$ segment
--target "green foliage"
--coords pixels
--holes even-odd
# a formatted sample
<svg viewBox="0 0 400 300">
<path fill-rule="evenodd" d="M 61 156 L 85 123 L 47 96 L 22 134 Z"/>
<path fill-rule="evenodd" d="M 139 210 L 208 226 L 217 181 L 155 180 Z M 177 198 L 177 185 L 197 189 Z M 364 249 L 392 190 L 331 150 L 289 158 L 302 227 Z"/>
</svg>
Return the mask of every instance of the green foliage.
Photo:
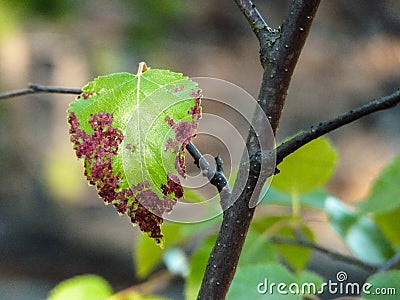
<svg viewBox="0 0 400 300">
<path fill-rule="evenodd" d="M 47 300 L 72 300 L 70 299 L 79 300 L 97 300 L 108 299 L 108 297 L 112 295 L 112 290 L 108 283 L 102 278 L 98 276 L 94 275 L 80 275 L 63 281 L 56 286 L 50 293 Z"/>
<path fill-rule="evenodd" d="M 329 197 L 326 201 L 325 209 L 330 223 L 336 231 L 343 239 L 346 244 L 356 257 L 365 262 L 376 266 L 381 264 L 390 258 L 391 258 L 394 253 L 393 249 L 389 242 L 382 233 L 379 227 L 368 217 L 353 211 L 346 206 L 334 197 Z"/>
<path fill-rule="evenodd" d="M 84 159 L 85 174 L 90 184 L 94 184 L 106 204 L 113 204 L 120 214 L 128 214 L 133 224 L 138 224 L 142 232 L 146 232 L 160 244 L 163 237 L 161 232 L 162 214 L 171 211 L 177 200 L 183 198 L 183 188 L 177 175 L 185 176 L 185 167 L 184 156 L 185 146 L 196 133 L 199 119 L 201 117 L 200 94 L 197 84 L 180 74 L 165 70 L 149 69 L 141 62 L 137 75 L 126 73 L 118 73 L 100 77 L 84 86 L 81 94 L 70 106 L 68 112 L 71 138 L 78 157 Z"/>
<path fill-rule="evenodd" d="M 370 196 L 359 204 L 358 208 L 361 213 L 369 213 L 380 214 L 389 212 L 400 207 L 400 154 L 395 160 L 386 167 L 375 182 L 372 189 Z"/>
<path fill-rule="evenodd" d="M 285 158 L 279 166 L 280 173 L 273 178 L 272 182 L 272 186 L 284 192 L 295 194 L 302 194 L 310 191 L 324 184 L 331 176 L 335 166 L 337 154 L 328 139 L 324 138 L 319 138 L 304 146 L 292 154 Z"/>
<path fill-rule="evenodd" d="M 303 297 L 296 289 L 301 292 L 302 284 L 306 282 L 314 284 L 318 288 L 323 281 L 323 279 L 319 276 L 310 272 L 303 272 L 296 275 L 292 273 L 280 264 L 276 263 L 264 264 L 256 264 L 243 266 L 238 268 L 237 272 L 227 296 L 227 299 L 231 300 L 242 299 L 294 299 L 299 300 L 303 298 Z M 285 288 L 281 288 L 284 292 L 279 294 L 277 286 L 279 284 L 286 284 Z"/>
<path fill-rule="evenodd" d="M 396 270 L 380 273 L 375 274 L 368 278 L 366 282 L 370 284 L 370 287 L 367 292 L 362 292 L 363 299 L 370 300 L 379 300 L 383 299 L 387 300 L 394 299 L 392 300 L 399 299 L 400 287 L 400 271 Z"/>
</svg>

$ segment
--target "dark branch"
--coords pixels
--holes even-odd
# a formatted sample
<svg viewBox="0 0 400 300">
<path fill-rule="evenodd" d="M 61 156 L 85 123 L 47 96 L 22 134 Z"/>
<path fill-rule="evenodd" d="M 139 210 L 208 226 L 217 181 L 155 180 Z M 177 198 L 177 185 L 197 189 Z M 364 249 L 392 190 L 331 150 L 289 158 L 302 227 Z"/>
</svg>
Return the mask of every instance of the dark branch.
<svg viewBox="0 0 400 300">
<path fill-rule="evenodd" d="M 40 93 L 49 93 L 68 94 L 81 94 L 82 92 L 82 90 L 77 88 L 72 88 L 56 86 L 49 86 L 37 84 L 33 84 L 33 83 L 28 86 L 34 91 Z"/>
<path fill-rule="evenodd" d="M 213 169 L 208 162 L 197 148 L 192 142 L 189 142 L 186 147 L 186 149 L 191 156 L 194 160 L 194 162 L 202 172 L 203 176 L 207 177 L 211 184 L 215 186 L 220 194 L 221 200 L 221 206 L 224 207 L 230 202 L 231 196 L 231 191 L 227 180 L 225 176 L 223 171 L 222 160 L 219 155 L 215 157 L 216 163 L 216 170 Z"/>
<path fill-rule="evenodd" d="M 280 236 L 275 236 L 270 239 L 273 243 L 299 246 L 312 249 L 317 251 L 326 255 L 334 260 L 343 262 L 352 265 L 357 266 L 369 272 L 375 272 L 377 267 L 372 266 L 361 261 L 355 258 L 344 255 L 339 253 L 317 245 L 309 241 L 301 239 L 296 239 Z"/>
<path fill-rule="evenodd" d="M 382 110 L 388 109 L 393 107 L 400 103 L 400 90 L 398 90 L 390 95 L 379 98 L 357 108 L 344 113 L 330 120 L 324 121 L 317 126 L 313 126 L 309 129 L 299 134 L 288 141 L 283 143 L 277 147 L 276 154 L 277 152 L 276 163 L 278 164 L 283 161 L 283 159 L 301 147 L 313 140 L 326 134 L 327 133 L 370 114 Z"/>
<path fill-rule="evenodd" d="M 254 115 L 253 120 L 254 127 L 250 131 L 246 144 L 247 152 L 242 157 L 241 166 L 249 163 L 250 169 L 240 167 L 232 194 L 233 205 L 224 211 L 223 220 L 214 246 L 209 257 L 199 294 L 197 299 L 225 299 L 227 293 L 234 275 L 249 227 L 254 214 L 254 206 L 249 207 L 249 203 L 252 198 L 258 199 L 263 184 L 267 178 L 264 174 L 260 174 L 260 157 L 256 155 L 269 149 L 261 149 L 256 133 L 260 127 L 266 124 L 260 124 L 258 115 Z M 261 22 L 262 18 L 257 19 L 259 14 L 250 1 L 243 1 L 235 0 L 245 15 L 257 37 L 260 41 L 260 57 L 264 68 L 264 72 L 258 99 L 258 103 L 270 121 L 273 132 L 276 133 L 291 77 L 318 7 L 320 0 L 296 0 L 292 1 L 286 18 L 282 26 L 281 32 L 275 32 L 264 39 L 254 27 L 255 20 Z M 246 182 L 244 190 L 239 192 L 239 184 Z"/>
</svg>

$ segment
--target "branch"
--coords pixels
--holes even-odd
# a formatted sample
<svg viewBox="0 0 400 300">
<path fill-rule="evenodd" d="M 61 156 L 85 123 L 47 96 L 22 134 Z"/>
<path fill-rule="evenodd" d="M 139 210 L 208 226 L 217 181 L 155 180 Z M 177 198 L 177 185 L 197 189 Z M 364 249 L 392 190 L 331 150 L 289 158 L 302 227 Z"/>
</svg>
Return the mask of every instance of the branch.
<svg viewBox="0 0 400 300">
<path fill-rule="evenodd" d="M 273 243 L 299 246 L 311 249 L 322 253 L 326 255 L 334 260 L 341 261 L 347 263 L 351 265 L 357 266 L 369 272 L 376 272 L 376 268 L 359 260 L 355 258 L 344 255 L 339 253 L 317 245 L 309 241 L 301 239 L 296 239 L 280 236 L 275 236 L 270 239 Z"/>
<path fill-rule="evenodd" d="M 258 11 L 254 4 L 253 4 L 251 0 L 234 0 L 246 18 L 251 27 L 251 28 L 258 39 L 261 47 L 268 43 L 268 36 L 272 34 L 273 35 L 276 31 L 269 26 Z"/>
<path fill-rule="evenodd" d="M 333 119 L 321 122 L 318 126 L 312 126 L 310 129 L 299 134 L 288 141 L 281 144 L 276 150 L 277 155 L 276 160 L 277 166 L 286 157 L 309 142 L 330 132 L 336 129 L 375 112 L 388 109 L 393 107 L 400 103 L 400 90 L 398 90 L 390 95 L 379 98 L 357 108 L 339 115 Z"/>
<path fill-rule="evenodd" d="M 397 268 L 399 265 L 400 267 L 400 251 L 399 251 L 391 258 L 378 269 L 379 272 L 382 272 L 389 271 L 389 270 Z"/>
<path fill-rule="evenodd" d="M 41 93 L 48 93 L 69 94 L 81 94 L 81 89 L 56 86 L 50 86 L 35 84 L 32 83 L 28 85 L 28 88 L 24 89 L 15 90 L 2 93 L 0 93 L 0 100 L 2 99 L 6 99 L 30 94 Z"/>
<path fill-rule="evenodd" d="M 230 203 L 231 197 L 231 191 L 227 180 L 223 172 L 222 161 L 219 156 L 215 157 L 217 169 L 214 171 L 201 153 L 192 142 L 189 142 L 186 147 L 189 153 L 193 158 L 197 166 L 201 169 L 203 176 L 207 177 L 212 185 L 216 186 L 220 194 L 222 207 Z M 0 93 L 0 99 L 6 99 L 30 94 L 41 93 L 73 94 L 81 94 L 83 90 L 76 88 L 72 88 L 56 86 L 51 86 L 36 84 L 29 84 L 27 89 L 22 89 L 4 92 L 5 93 Z"/>
<path fill-rule="evenodd" d="M 260 173 L 261 167 L 261 160 L 257 153 L 270 150 L 260 148 L 260 144 L 256 133 L 261 126 L 266 126 L 259 121 L 259 115 L 255 114 L 253 118 L 253 126 L 250 130 L 246 144 L 248 155 L 244 152 L 241 162 L 241 167 L 249 162 L 250 169 L 240 167 L 233 191 L 233 204 L 228 209 L 224 210 L 223 219 L 215 244 L 211 252 L 198 296 L 198 299 L 224 299 L 227 293 L 235 273 L 241 252 L 254 212 L 255 206 L 249 207 L 249 203 L 252 198 L 258 198 L 263 184 L 268 177 Z M 250 1 L 243 1 L 235 0 L 246 17 L 261 44 L 260 56 L 264 71 L 258 99 L 258 103 L 270 121 L 273 132 L 276 133 L 292 74 L 307 36 L 313 19 L 317 10 L 320 0 L 292 0 L 286 19 L 283 23 L 281 32 L 275 32 L 273 38 L 261 40 L 260 36 L 253 20 L 262 20 Z M 239 184 L 246 181 L 245 189 L 239 192 Z"/>
</svg>

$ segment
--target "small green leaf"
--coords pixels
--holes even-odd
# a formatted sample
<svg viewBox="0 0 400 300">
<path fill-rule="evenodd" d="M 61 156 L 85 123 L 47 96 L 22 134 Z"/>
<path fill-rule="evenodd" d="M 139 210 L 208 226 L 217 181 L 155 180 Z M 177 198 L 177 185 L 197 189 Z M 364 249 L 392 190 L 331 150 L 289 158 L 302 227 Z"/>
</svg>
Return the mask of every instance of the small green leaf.
<svg viewBox="0 0 400 300">
<path fill-rule="evenodd" d="M 287 193 L 302 194 L 308 192 L 326 183 L 332 175 L 335 166 L 337 154 L 335 150 L 327 138 L 318 138 L 297 150 L 297 151 L 285 158 L 282 163 L 278 166 L 280 173 L 274 176 L 272 182 L 272 186 L 282 191 L 289 192 Z"/>
<path fill-rule="evenodd" d="M 302 290 L 303 293 L 306 294 L 311 295 L 315 295 L 321 292 L 324 282 L 324 278 L 317 274 L 306 270 L 301 270 L 297 275 L 298 281 L 297 281 Z"/>
<path fill-rule="evenodd" d="M 254 220 L 251 226 L 251 230 L 261 236 L 265 236 L 265 232 L 269 232 L 268 237 L 281 237 L 288 238 L 295 241 L 299 236 L 313 242 L 314 238 L 312 231 L 308 227 L 303 224 L 299 224 L 299 222 L 294 220 L 292 216 L 268 216 L 264 218 Z M 274 243 L 273 247 L 276 251 L 285 261 L 289 266 L 298 271 L 303 269 L 308 262 L 311 252 L 309 248 L 289 244 L 279 243 Z"/>
<path fill-rule="evenodd" d="M 162 259 L 163 252 L 167 249 L 175 246 L 179 244 L 195 232 L 197 224 L 185 224 L 168 222 L 163 225 L 163 232 L 167 241 L 165 244 L 163 249 L 155 245 L 153 241 L 149 239 L 144 235 L 139 235 L 135 243 L 133 251 L 135 267 L 136 273 L 138 277 L 143 279 L 148 276 L 151 271 L 153 271 L 156 266 L 161 263 Z"/>
<path fill-rule="evenodd" d="M 378 214 L 392 211 L 392 210 L 400 207 L 400 154 L 396 159 L 385 168 L 376 180 L 373 186 L 371 194 L 367 199 L 359 203 L 358 208 L 361 213 L 373 213 Z"/>
<path fill-rule="evenodd" d="M 311 250 L 308 248 L 294 245 L 276 244 L 275 246 L 278 250 L 281 255 L 284 259 L 294 270 L 299 271 L 303 269 L 307 264 L 310 258 Z M 296 239 L 295 231 L 300 233 L 304 239 L 305 237 L 309 241 L 314 241 L 314 237 L 312 231 L 308 227 L 302 226 L 303 227 L 294 229 L 290 227 L 285 227 L 280 230 L 277 234 L 278 236 L 282 236 L 290 238 Z"/>
<path fill-rule="evenodd" d="M 153 295 L 145 295 L 138 292 L 129 290 L 130 291 L 125 291 L 123 292 L 123 296 L 121 296 L 118 294 L 115 295 L 107 299 L 108 300 L 167 300 L 169 299 L 164 297 Z"/>
<path fill-rule="evenodd" d="M 112 295 L 112 291 L 110 285 L 102 278 L 96 275 L 79 275 L 63 281 L 56 286 L 50 293 L 47 299 L 50 300 L 96 300 L 108 299 L 108 297 Z"/>
<path fill-rule="evenodd" d="M 299 199 L 301 206 L 319 209 L 322 210 L 324 209 L 324 202 L 328 195 L 323 189 L 316 189 L 311 191 L 304 194 L 299 195 Z M 292 205 L 292 197 L 289 193 L 283 192 L 271 187 L 264 194 L 260 203 L 265 205 L 270 204 L 290 206 Z"/>
<path fill-rule="evenodd" d="M 355 257 L 369 264 L 377 266 L 383 263 L 394 255 L 394 250 L 379 228 L 371 219 L 366 216 L 358 214 L 344 205 L 344 204 L 334 197 L 327 197 L 325 209 L 331 225 L 342 238 Z"/>
<path fill-rule="evenodd" d="M 95 185 L 99 194 L 106 204 L 112 204 L 120 214 L 128 215 L 132 223 L 139 225 L 140 230 L 145 232 L 161 246 L 164 238 L 161 229 L 164 213 L 170 212 L 177 201 L 183 199 L 184 192 L 178 175 L 185 177 L 185 164 L 184 157 L 185 147 L 196 134 L 199 120 L 201 116 L 201 93 L 196 83 L 181 74 L 166 70 L 148 69 L 145 64 L 141 63 L 137 74 L 119 73 L 99 77 L 85 86 L 82 93 L 70 106 L 68 113 L 68 122 L 70 126 L 71 141 L 78 157 L 84 160 L 85 175 L 90 184 Z"/>
<path fill-rule="evenodd" d="M 370 300 L 379 300 L 383 299 L 388 300 L 392 299 L 394 300 L 399 299 L 400 291 L 400 271 L 396 270 L 392 270 L 387 272 L 379 273 L 373 275 L 367 279 L 368 286 L 367 291 L 363 291 L 363 299 Z"/>
<path fill-rule="evenodd" d="M 399 226 L 400 214 L 400 207 L 392 211 L 381 214 L 374 215 L 373 217 L 375 221 L 379 226 L 382 230 L 387 239 L 389 240 L 395 249 L 400 249 L 400 231 L 398 227 Z"/>
<path fill-rule="evenodd" d="M 251 229 L 250 229 L 247 235 L 246 239 L 240 258 L 239 262 L 239 266 L 243 266 L 252 264 L 265 263 L 278 262 L 278 256 L 276 251 L 273 246 L 267 238 L 263 236 Z"/>
<path fill-rule="evenodd" d="M 288 286 L 293 283 L 297 282 L 296 277 L 281 265 L 276 263 L 267 264 L 258 264 L 248 265 L 238 268 L 227 295 L 227 300 L 258 299 L 292 299 L 301 300 L 301 295 L 291 295 L 288 291 Z M 285 284 L 286 286 L 285 292 L 279 293 L 278 288 L 278 284 Z"/>
</svg>

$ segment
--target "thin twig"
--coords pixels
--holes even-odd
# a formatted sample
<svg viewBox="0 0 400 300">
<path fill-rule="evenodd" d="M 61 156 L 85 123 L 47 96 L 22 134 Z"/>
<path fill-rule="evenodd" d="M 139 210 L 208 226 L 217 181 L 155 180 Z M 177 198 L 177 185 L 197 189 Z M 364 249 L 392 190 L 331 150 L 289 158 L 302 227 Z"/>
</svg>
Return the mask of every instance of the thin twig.
<svg viewBox="0 0 400 300">
<path fill-rule="evenodd" d="M 81 94 L 81 89 L 64 87 L 56 86 L 51 86 L 35 84 L 28 84 L 28 88 L 24 89 L 15 90 L 2 93 L 0 93 L 0 100 L 3 99 L 7 99 L 15 97 L 18 97 L 31 94 L 40 93 L 48 93 L 69 94 Z"/>
<path fill-rule="evenodd" d="M 263 18 L 251 0 L 234 0 L 246 18 L 250 25 L 254 33 L 257 37 L 260 43 L 260 47 L 267 43 L 267 39 L 268 34 L 275 32 L 267 23 Z"/>
<path fill-rule="evenodd" d="M 317 245 L 309 241 L 301 239 L 295 239 L 282 236 L 275 236 L 270 239 L 272 243 L 281 244 L 292 245 L 299 246 L 312 249 L 322 253 L 328 256 L 334 260 L 343 262 L 352 265 L 357 266 L 369 272 L 375 272 L 377 267 L 372 266 L 361 261 L 355 258 L 344 255 L 326 248 Z"/>
<path fill-rule="evenodd" d="M 400 264 L 400 251 L 399 251 L 391 258 L 378 269 L 379 272 L 383 272 L 388 271 L 392 269 L 397 268 Z"/>
<path fill-rule="evenodd" d="M 220 194 L 222 208 L 226 207 L 230 203 L 232 194 L 227 180 L 223 171 L 222 160 L 219 155 L 215 157 L 216 165 L 216 170 L 213 169 L 208 162 L 197 148 L 191 141 L 186 145 L 186 149 L 191 156 L 194 160 L 194 162 L 202 172 L 203 176 L 207 177 L 210 183 L 215 186 Z"/>
<path fill-rule="evenodd" d="M 400 89 L 393 93 L 393 94 L 376 99 L 366 104 L 339 115 L 333 119 L 321 122 L 317 126 L 313 126 L 309 129 L 301 133 L 278 146 L 276 151 L 277 155 L 276 161 L 277 165 L 286 157 L 301 147 L 313 140 L 326 134 L 327 133 L 370 114 L 382 110 L 388 109 L 393 107 L 400 103 Z"/>
</svg>

